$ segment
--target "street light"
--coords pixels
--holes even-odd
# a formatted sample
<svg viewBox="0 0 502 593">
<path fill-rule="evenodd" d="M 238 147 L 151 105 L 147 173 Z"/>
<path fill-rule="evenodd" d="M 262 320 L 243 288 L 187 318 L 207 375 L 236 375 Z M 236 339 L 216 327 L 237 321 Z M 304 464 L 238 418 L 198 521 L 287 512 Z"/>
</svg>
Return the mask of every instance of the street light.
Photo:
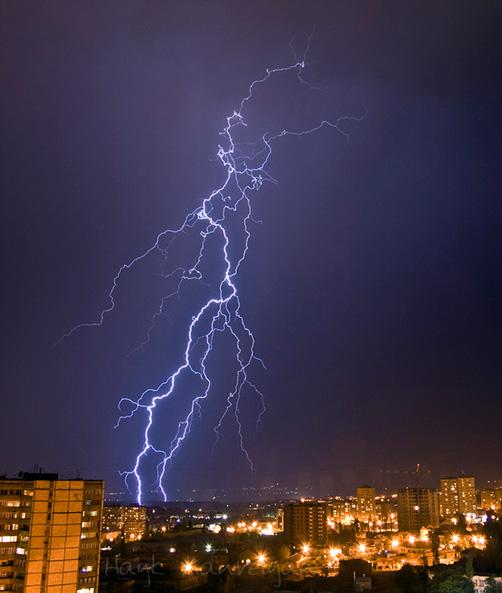
<svg viewBox="0 0 502 593">
<path fill-rule="evenodd" d="M 335 559 L 341 554 L 342 550 L 339 548 L 330 548 L 329 550 L 329 554 L 330 558 Z"/>
</svg>

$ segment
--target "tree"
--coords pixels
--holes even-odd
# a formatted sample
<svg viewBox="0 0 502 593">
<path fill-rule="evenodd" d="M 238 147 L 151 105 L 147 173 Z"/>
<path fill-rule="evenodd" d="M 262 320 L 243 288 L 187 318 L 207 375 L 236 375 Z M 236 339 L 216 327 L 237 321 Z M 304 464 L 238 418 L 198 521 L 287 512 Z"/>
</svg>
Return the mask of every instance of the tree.
<svg viewBox="0 0 502 593">
<path fill-rule="evenodd" d="M 424 588 L 422 580 L 416 570 L 412 566 L 405 564 L 396 574 L 394 583 L 396 588 L 402 593 L 420 593 L 424 591 Z"/>
<path fill-rule="evenodd" d="M 337 540 L 337 543 L 343 544 L 355 542 L 356 538 L 356 532 L 353 525 L 349 526 L 345 526 L 340 529 Z"/>
<path fill-rule="evenodd" d="M 474 586 L 471 580 L 463 575 L 453 570 L 448 570 L 437 575 L 432 581 L 430 589 L 430 593 L 474 593 Z"/>
<path fill-rule="evenodd" d="M 477 550 L 474 548 L 470 548 L 467 553 L 466 564 L 466 575 L 471 579 L 474 573 L 474 560 L 475 554 Z"/>
<path fill-rule="evenodd" d="M 497 583 L 493 577 L 489 577 L 486 581 L 485 584 L 484 593 L 501 593 L 502 589 Z"/>
<path fill-rule="evenodd" d="M 440 563 L 439 554 L 439 530 L 435 529 L 432 534 L 431 538 L 431 542 L 433 555 L 434 564 L 438 564 Z"/>
<path fill-rule="evenodd" d="M 467 526 L 466 519 L 464 514 L 461 514 L 457 516 L 457 518 L 456 531 L 460 533 L 466 534 L 467 532 Z"/>
<path fill-rule="evenodd" d="M 488 565 L 491 571 L 498 571 L 502 570 L 502 523 L 496 519 L 492 520 L 490 515 L 490 519 L 486 522 L 484 530 L 485 536 L 487 540 L 487 544 L 485 552 Z"/>
</svg>

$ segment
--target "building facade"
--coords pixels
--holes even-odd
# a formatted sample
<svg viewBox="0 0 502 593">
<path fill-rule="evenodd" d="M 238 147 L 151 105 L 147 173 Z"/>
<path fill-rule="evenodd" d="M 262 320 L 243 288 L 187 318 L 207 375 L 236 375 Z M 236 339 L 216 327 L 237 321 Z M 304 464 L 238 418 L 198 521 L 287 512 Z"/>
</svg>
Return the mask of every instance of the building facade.
<svg viewBox="0 0 502 593">
<path fill-rule="evenodd" d="M 462 476 L 458 477 L 440 479 L 440 512 L 441 516 L 446 518 L 461 514 L 476 513 L 476 491 L 475 478 L 472 476 Z"/>
<path fill-rule="evenodd" d="M 381 532 L 398 531 L 397 497 L 379 496 L 376 499 L 376 529 L 373 531 Z"/>
<path fill-rule="evenodd" d="M 398 525 L 400 531 L 418 531 L 423 527 L 437 527 L 439 524 L 439 496 L 437 490 L 430 488 L 417 488 L 406 488 L 398 490 Z"/>
<path fill-rule="evenodd" d="M 103 522 L 103 538 L 108 539 L 115 539 L 111 534 L 117 534 L 123 537 L 124 541 L 133 541 L 140 540 L 145 534 L 147 527 L 147 508 L 134 504 L 130 505 L 108 505 L 104 507 Z"/>
<path fill-rule="evenodd" d="M 324 545 L 327 540 L 327 506 L 325 502 L 321 501 L 300 501 L 285 505 L 283 508 L 283 518 L 285 539 L 288 543 L 297 544 Z"/>
<path fill-rule="evenodd" d="M 20 593 L 98 593 L 100 549 L 100 535 L 103 505 L 104 485 L 100 480 L 59 480 L 57 474 L 25 474 L 19 479 L 0 479 L 0 591 L 10 591 Z"/>
<path fill-rule="evenodd" d="M 347 526 L 352 524 L 357 517 L 357 499 L 353 497 L 347 498 L 336 497 L 334 498 L 330 498 L 327 503 L 328 515 L 335 525 L 342 525 Z"/>
<path fill-rule="evenodd" d="M 357 488 L 357 517 L 361 525 L 372 526 L 376 519 L 376 495 L 375 488 L 365 485 Z"/>
</svg>

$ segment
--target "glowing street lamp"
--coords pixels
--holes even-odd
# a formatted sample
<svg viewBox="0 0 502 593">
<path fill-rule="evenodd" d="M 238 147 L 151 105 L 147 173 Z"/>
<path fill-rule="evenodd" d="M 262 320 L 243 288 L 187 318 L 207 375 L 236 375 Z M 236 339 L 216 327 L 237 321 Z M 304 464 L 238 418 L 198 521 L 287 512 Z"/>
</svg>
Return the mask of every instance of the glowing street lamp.
<svg viewBox="0 0 502 593">
<path fill-rule="evenodd" d="M 391 540 L 391 545 L 393 548 L 397 548 L 399 545 L 400 544 L 399 539 L 395 538 Z"/>
<path fill-rule="evenodd" d="M 362 543 L 358 545 L 358 551 L 363 554 L 366 552 L 366 545 L 363 543 Z"/>
<path fill-rule="evenodd" d="M 302 553 L 306 555 L 310 553 L 311 549 L 310 545 L 307 543 L 306 543 L 302 545 Z"/>
<path fill-rule="evenodd" d="M 329 551 L 329 555 L 331 559 L 336 559 L 341 553 L 342 552 L 340 548 L 330 548 Z"/>
<path fill-rule="evenodd" d="M 263 566 L 266 564 L 267 558 L 266 554 L 263 552 L 259 552 L 257 555 L 256 559 L 259 566 Z"/>
<path fill-rule="evenodd" d="M 182 571 L 186 574 L 191 574 L 193 571 L 193 564 L 191 561 L 187 561 L 183 563 L 182 567 Z"/>
</svg>

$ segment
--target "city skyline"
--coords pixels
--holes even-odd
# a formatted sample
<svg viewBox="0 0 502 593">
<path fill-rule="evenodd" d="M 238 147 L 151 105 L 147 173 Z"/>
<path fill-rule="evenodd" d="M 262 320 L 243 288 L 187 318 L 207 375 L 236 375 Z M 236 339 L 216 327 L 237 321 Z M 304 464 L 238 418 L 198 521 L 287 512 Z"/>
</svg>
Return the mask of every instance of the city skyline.
<svg viewBox="0 0 502 593">
<path fill-rule="evenodd" d="M 502 507 L 502 480 L 493 481 L 490 489 L 478 489 L 475 476 L 450 476 L 441 480 L 438 488 L 424 488 L 417 484 L 383 496 L 368 484 L 360 485 L 351 497 L 304 498 L 291 500 L 228 504 L 222 501 L 134 504 L 103 499 L 103 481 L 77 478 L 71 479 L 40 471 L 26 472 L 15 478 L 0 477 L 0 590 L 27 593 L 95 593 L 110 590 L 124 591 L 133 586 L 150 588 L 153 583 L 164 590 L 221 590 L 222 584 L 231 591 L 271 591 L 274 577 L 301 584 L 311 590 L 316 578 L 322 578 L 337 591 L 358 593 L 357 582 L 393 591 L 392 582 L 404 593 L 409 575 L 421 575 L 423 593 L 433 589 L 444 579 L 461 580 L 468 593 L 491 593 L 490 580 L 502 584 L 502 532 L 499 517 Z M 348 570 L 354 581 L 343 582 Z"/>
<path fill-rule="evenodd" d="M 502 477 L 500 473 L 488 480 L 480 480 L 474 475 L 462 473 L 457 475 L 453 472 L 441 476 L 436 479 L 417 465 L 414 471 L 406 471 L 394 470 L 394 476 L 399 476 L 395 482 L 359 482 L 352 490 L 340 488 L 333 480 L 326 480 L 326 476 L 315 476 L 309 481 L 298 486 L 279 482 L 266 483 L 259 485 L 247 485 L 241 484 L 237 487 L 226 487 L 192 489 L 189 493 L 178 491 L 165 504 L 197 503 L 223 504 L 272 503 L 303 500 L 331 500 L 350 501 L 352 511 L 367 522 L 373 519 L 375 513 L 372 501 L 393 497 L 397 499 L 399 492 L 412 489 L 421 489 L 425 491 L 433 491 L 437 496 L 437 512 L 443 519 L 471 513 L 476 506 L 483 508 L 498 507 L 502 493 Z M 113 505 L 120 504 L 151 507 L 161 503 L 156 496 L 146 497 L 142 503 L 138 503 L 133 493 L 124 488 L 120 490 L 114 490 L 105 483 L 103 491 L 106 503 Z M 63 480 L 77 481 L 84 479 L 79 472 L 49 472 L 44 468 L 34 466 L 33 470 L 27 472 L 21 471 L 16 475 L 0 474 L 0 480 L 18 480 L 24 476 L 51 476 Z"/>
</svg>

